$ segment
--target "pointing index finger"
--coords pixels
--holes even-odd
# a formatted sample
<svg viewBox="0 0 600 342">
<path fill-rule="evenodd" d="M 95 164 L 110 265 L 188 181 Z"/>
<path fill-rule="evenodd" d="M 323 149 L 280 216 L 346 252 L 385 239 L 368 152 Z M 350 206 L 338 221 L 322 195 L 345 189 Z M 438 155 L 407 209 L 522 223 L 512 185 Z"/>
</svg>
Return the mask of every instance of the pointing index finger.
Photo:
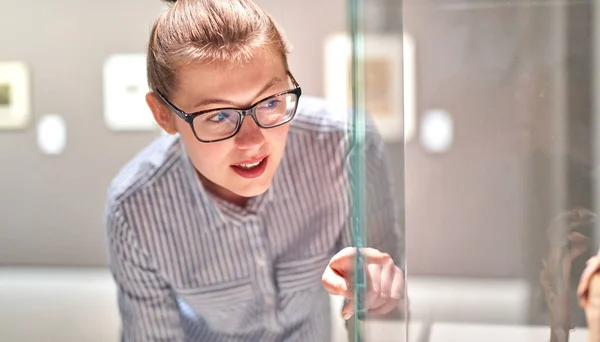
<svg viewBox="0 0 600 342">
<path fill-rule="evenodd" d="M 354 265 L 357 249 L 356 247 L 347 247 L 335 255 L 331 260 L 329 265 L 333 269 L 343 274 L 353 271 Z M 365 262 L 371 264 L 383 264 L 387 263 L 390 259 L 389 254 L 381 252 L 375 249 L 371 248 L 361 248 L 360 252 L 365 259 Z"/>
</svg>

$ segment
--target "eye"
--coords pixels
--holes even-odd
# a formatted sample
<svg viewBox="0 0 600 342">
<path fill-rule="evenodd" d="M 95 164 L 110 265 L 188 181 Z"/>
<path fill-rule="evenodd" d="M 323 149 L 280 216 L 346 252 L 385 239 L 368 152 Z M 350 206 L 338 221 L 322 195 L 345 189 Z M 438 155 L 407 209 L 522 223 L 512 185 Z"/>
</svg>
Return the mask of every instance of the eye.
<svg viewBox="0 0 600 342">
<path fill-rule="evenodd" d="M 262 103 L 261 107 L 264 108 L 269 109 L 276 108 L 281 101 L 277 99 L 273 99 Z"/>
<path fill-rule="evenodd" d="M 230 114 L 225 112 L 218 112 L 220 113 L 212 114 L 208 119 L 208 121 L 219 123 L 227 120 L 230 118 Z"/>
</svg>

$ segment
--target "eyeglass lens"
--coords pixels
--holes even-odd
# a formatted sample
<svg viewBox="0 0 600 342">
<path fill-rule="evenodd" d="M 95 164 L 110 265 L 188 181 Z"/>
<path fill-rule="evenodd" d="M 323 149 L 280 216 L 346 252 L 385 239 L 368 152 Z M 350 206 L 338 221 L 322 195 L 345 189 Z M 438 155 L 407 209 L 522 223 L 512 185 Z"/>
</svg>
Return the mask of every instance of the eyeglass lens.
<svg viewBox="0 0 600 342">
<path fill-rule="evenodd" d="M 216 140 L 225 138 L 233 134 L 241 123 L 242 116 L 239 110 L 232 109 L 210 112 L 200 115 L 194 118 L 193 124 L 196 135 L 203 140 Z M 294 116 L 296 107 L 297 97 L 294 93 L 288 93 L 269 98 L 259 103 L 254 107 L 256 120 L 261 127 L 266 128 L 273 127 L 284 123 L 288 121 Z"/>
</svg>

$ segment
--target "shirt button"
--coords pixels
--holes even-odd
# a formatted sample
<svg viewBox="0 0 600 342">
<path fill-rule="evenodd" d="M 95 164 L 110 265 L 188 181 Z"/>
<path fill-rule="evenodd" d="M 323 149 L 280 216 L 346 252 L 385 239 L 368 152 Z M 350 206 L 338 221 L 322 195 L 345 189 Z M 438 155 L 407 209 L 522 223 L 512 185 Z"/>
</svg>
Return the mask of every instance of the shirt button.
<svg viewBox="0 0 600 342">
<path fill-rule="evenodd" d="M 262 257 L 257 257 L 256 260 L 257 265 L 261 267 L 265 267 L 266 266 L 266 262 L 264 258 Z"/>
<path fill-rule="evenodd" d="M 272 295 L 265 295 L 264 297 L 265 303 L 268 305 L 266 306 L 273 307 L 275 304 L 275 297 Z"/>
</svg>

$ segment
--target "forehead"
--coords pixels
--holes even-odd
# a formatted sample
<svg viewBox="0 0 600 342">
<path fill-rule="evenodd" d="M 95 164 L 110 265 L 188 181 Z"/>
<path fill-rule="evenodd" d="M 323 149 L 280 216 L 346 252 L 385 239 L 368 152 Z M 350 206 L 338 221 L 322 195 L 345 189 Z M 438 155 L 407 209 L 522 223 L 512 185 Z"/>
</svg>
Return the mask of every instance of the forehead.
<svg viewBox="0 0 600 342">
<path fill-rule="evenodd" d="M 178 102 L 186 105 L 189 110 L 199 110 L 195 104 L 209 98 L 222 99 L 226 101 L 246 104 L 257 99 L 253 97 L 263 88 L 274 79 L 278 79 L 283 83 L 287 81 L 287 75 L 284 61 L 281 56 L 266 49 L 256 50 L 251 59 L 242 63 L 222 62 L 213 62 L 209 63 L 201 62 L 191 63 L 182 67 L 177 71 L 176 84 L 174 95 Z"/>
<path fill-rule="evenodd" d="M 250 77 L 263 77 L 286 72 L 283 61 L 281 56 L 266 49 L 259 49 L 254 51 L 252 57 L 247 60 L 231 62 L 230 61 L 192 62 L 179 68 L 177 72 L 177 83 L 183 85 L 189 82 L 199 83 L 199 77 L 203 81 L 205 80 L 212 84 L 217 83 L 220 81 L 234 80 L 243 76 Z"/>
</svg>

